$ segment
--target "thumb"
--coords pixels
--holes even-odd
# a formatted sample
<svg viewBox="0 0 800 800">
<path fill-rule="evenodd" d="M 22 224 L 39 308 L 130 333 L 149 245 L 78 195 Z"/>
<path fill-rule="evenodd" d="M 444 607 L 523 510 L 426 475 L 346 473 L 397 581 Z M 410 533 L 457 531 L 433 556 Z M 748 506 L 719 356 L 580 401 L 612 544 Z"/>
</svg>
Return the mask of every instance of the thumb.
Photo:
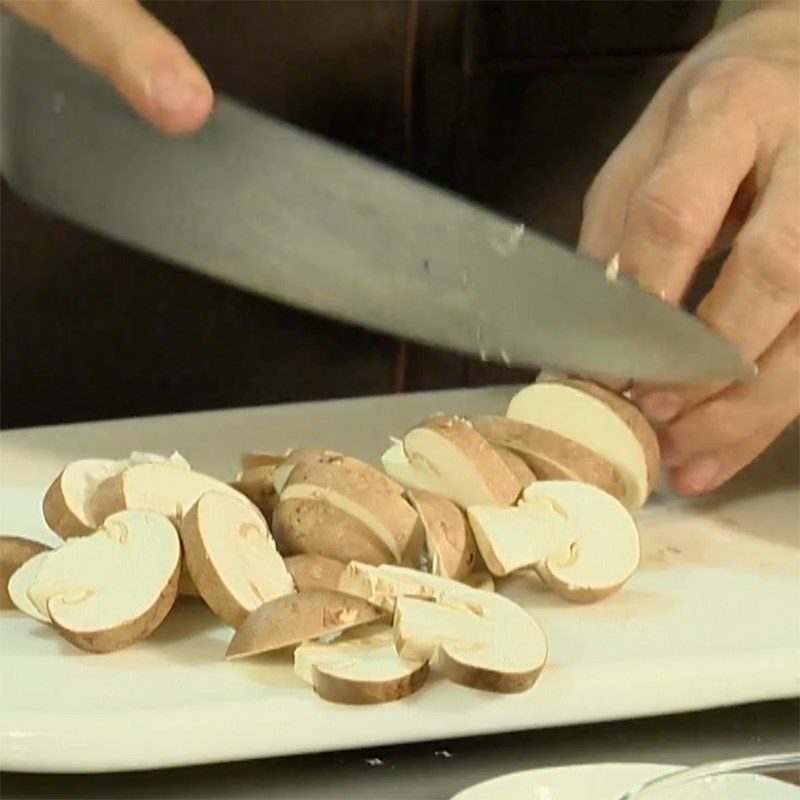
<svg viewBox="0 0 800 800">
<path fill-rule="evenodd" d="M 4 0 L 4 5 L 19 16 L 47 33 L 58 43 L 91 68 L 108 79 L 138 113 L 162 131 L 172 134 L 188 134 L 202 126 L 209 116 L 213 103 L 213 91 L 206 76 L 178 39 L 134 0 Z"/>
</svg>

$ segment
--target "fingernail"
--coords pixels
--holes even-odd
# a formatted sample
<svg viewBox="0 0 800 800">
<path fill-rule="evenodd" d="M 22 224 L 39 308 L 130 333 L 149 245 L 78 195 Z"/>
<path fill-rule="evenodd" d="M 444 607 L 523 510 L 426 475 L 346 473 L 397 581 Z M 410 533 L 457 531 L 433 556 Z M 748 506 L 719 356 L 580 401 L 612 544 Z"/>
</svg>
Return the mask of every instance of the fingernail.
<svg viewBox="0 0 800 800">
<path fill-rule="evenodd" d="M 656 422 L 667 422 L 674 418 L 680 411 L 683 403 L 681 397 L 674 393 L 667 393 L 658 392 L 645 395 L 637 399 L 638 404 L 645 415 L 650 419 Z"/>
<path fill-rule="evenodd" d="M 170 69 L 158 72 L 151 78 L 149 86 L 150 93 L 154 101 L 162 111 L 169 113 L 175 113 L 189 110 L 202 97 L 202 91 L 196 83 L 174 70 Z"/>
<path fill-rule="evenodd" d="M 692 462 L 681 470 L 680 483 L 694 493 L 700 494 L 711 491 L 719 485 L 720 466 L 715 459 L 705 457 Z"/>
</svg>

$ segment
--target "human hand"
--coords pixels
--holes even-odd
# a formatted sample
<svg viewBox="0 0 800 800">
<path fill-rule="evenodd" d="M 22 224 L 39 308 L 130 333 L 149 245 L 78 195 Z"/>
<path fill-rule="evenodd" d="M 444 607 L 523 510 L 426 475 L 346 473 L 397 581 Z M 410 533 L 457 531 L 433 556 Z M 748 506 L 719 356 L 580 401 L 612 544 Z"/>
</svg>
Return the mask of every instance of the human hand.
<svg viewBox="0 0 800 800">
<path fill-rule="evenodd" d="M 634 385 L 632 394 L 649 418 L 661 424 L 662 455 L 673 487 L 684 494 L 702 494 L 718 487 L 761 453 L 800 412 L 800 62 L 800 4 L 794 1 L 765 3 L 699 44 L 659 89 L 650 105 L 598 174 L 585 199 L 580 248 L 603 261 L 618 253 L 621 272 L 634 276 L 641 286 L 677 306 L 685 297 L 700 261 L 735 232 L 731 250 L 715 283 L 696 311 L 706 325 L 738 345 L 744 356 L 758 363 L 758 377 L 741 383 L 682 386 Z"/>
<path fill-rule="evenodd" d="M 166 133 L 179 135 L 193 132 L 205 123 L 213 106 L 213 91 L 206 76 L 178 39 L 134 0 L 3 0 L 3 6 L 48 34 L 58 43 L 112 83 L 118 91 L 141 116 Z"/>
</svg>

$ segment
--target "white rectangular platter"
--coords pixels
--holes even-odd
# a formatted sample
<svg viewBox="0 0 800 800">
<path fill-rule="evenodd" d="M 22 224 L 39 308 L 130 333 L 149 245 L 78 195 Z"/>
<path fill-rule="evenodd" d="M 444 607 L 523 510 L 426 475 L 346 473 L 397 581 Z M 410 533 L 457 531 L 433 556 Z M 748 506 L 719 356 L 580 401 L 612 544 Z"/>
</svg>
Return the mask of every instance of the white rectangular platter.
<svg viewBox="0 0 800 800">
<path fill-rule="evenodd" d="M 75 650 L 48 629 L 10 611 L 0 619 L 0 748 L 2 769 L 50 772 L 132 770 L 351 748 L 661 714 L 799 695 L 800 691 L 800 507 L 797 429 L 793 429 L 764 459 L 717 496 L 694 504 L 659 495 L 639 517 L 644 559 L 638 572 L 619 594 L 593 606 L 574 606 L 541 591 L 533 581 L 518 576 L 501 587 L 539 619 L 550 641 L 550 660 L 537 684 L 526 694 L 506 697 L 483 693 L 434 679 L 409 700 L 376 707 L 343 707 L 323 702 L 292 674 L 290 660 L 278 656 L 228 664 L 222 657 L 231 634 L 202 607 L 185 600 L 149 640 L 116 654 L 95 656 Z M 235 472 L 239 453 L 247 449 L 279 450 L 292 445 L 326 445 L 375 462 L 391 434 L 400 433 L 430 413 L 445 410 L 467 414 L 503 412 L 512 388 L 426 394 L 172 416 L 6 432 L 0 436 L 0 533 L 48 536 L 40 511 L 41 492 L 66 462 L 83 456 L 123 456 L 132 450 L 181 451 L 197 469 L 228 479 Z"/>
</svg>

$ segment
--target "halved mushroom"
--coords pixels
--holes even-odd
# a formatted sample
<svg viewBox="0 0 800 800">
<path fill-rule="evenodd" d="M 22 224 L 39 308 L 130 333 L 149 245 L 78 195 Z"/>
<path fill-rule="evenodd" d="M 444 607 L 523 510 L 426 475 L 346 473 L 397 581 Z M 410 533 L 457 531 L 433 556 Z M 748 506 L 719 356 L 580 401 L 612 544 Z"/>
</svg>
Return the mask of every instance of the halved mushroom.
<svg viewBox="0 0 800 800">
<path fill-rule="evenodd" d="M 316 554 L 344 561 L 355 560 L 373 564 L 379 564 L 394 561 L 394 555 L 387 545 L 377 537 L 369 526 L 340 508 L 321 498 L 285 499 L 279 502 L 272 519 L 272 528 L 279 551 L 285 555 Z"/>
<path fill-rule="evenodd" d="M 236 627 L 255 609 L 274 598 L 295 592 L 294 583 L 276 547 L 265 520 L 255 508 L 238 497 L 215 491 L 210 491 L 202 495 L 183 517 L 180 524 L 180 535 L 183 543 L 187 569 L 200 595 L 210 608 L 227 624 Z"/>
<path fill-rule="evenodd" d="M 410 502 L 417 512 L 424 537 L 426 554 L 432 574 L 460 580 L 469 573 L 475 563 L 476 555 L 475 543 L 463 512 L 451 500 L 422 490 L 414 490 L 407 493 Z"/>
<path fill-rule="evenodd" d="M 618 500 L 594 486 L 570 481 L 543 481 L 529 487 L 517 508 L 473 507 L 468 512 L 480 551 L 489 569 L 496 575 L 504 575 L 531 566 L 556 594 L 575 602 L 593 602 L 618 590 L 634 572 L 639 560 L 639 542 L 637 529 L 631 515 Z"/>
<path fill-rule="evenodd" d="M 245 470 L 229 485 L 249 499 L 261 512 L 267 520 L 271 519 L 278 502 L 278 495 L 273 482 L 273 475 L 276 467 L 272 465 L 263 465 Z"/>
<path fill-rule="evenodd" d="M 12 609 L 17 607 L 9 593 L 8 583 L 13 574 L 24 564 L 35 556 L 51 550 L 50 546 L 41 542 L 14 536 L 0 536 L 0 609 Z"/>
<path fill-rule="evenodd" d="M 495 583 L 492 575 L 487 572 L 473 572 L 461 579 L 462 583 L 472 588 L 479 590 L 491 592 L 495 592 Z"/>
<path fill-rule="evenodd" d="M 131 467 L 105 480 L 95 493 L 95 503 L 106 516 L 123 510 L 138 509 L 147 510 L 164 515 L 178 522 L 183 515 L 205 492 L 214 491 L 226 494 L 244 503 L 251 502 L 239 492 L 221 481 L 201 473 L 162 463 L 149 463 Z"/>
<path fill-rule="evenodd" d="M 471 588 L 456 581 L 393 565 L 375 567 L 351 562 L 345 570 L 340 581 L 340 590 L 352 593 L 378 606 L 394 613 L 394 631 L 398 652 L 402 657 L 429 661 L 450 679 L 468 686 L 501 692 L 522 692 L 535 682 L 546 659 L 547 647 L 543 632 L 536 622 L 524 609 L 503 596 Z"/>
<path fill-rule="evenodd" d="M 464 419 L 439 415 L 429 419 L 406 434 L 400 448 L 396 445 L 384 454 L 383 461 L 384 467 L 391 476 L 411 489 L 422 489 L 448 498 L 463 508 L 476 504 L 512 505 L 521 493 L 523 486 L 497 451 Z"/>
<path fill-rule="evenodd" d="M 382 616 L 381 611 L 365 600 L 338 591 L 326 589 L 313 589 L 303 592 L 279 597 L 261 606 L 250 614 L 240 625 L 231 641 L 225 658 L 234 659 L 277 650 L 378 620 Z"/>
<path fill-rule="evenodd" d="M 337 589 L 341 574 L 345 566 L 343 562 L 317 554 L 305 553 L 286 557 L 285 563 L 298 591 L 302 592 L 314 588 L 320 588 Z"/>
<path fill-rule="evenodd" d="M 118 460 L 106 459 L 83 459 L 70 463 L 57 477 L 48 489 L 43 499 L 43 515 L 48 526 L 62 538 L 84 535 L 94 532 L 103 521 L 106 510 L 96 504 L 98 488 L 108 479 L 135 465 L 155 463 L 168 463 L 178 469 L 190 470 L 189 465 L 179 453 L 175 452 L 168 458 L 155 454 L 134 452 L 127 458 Z"/>
<path fill-rule="evenodd" d="M 298 499 L 313 499 L 324 500 L 360 521 L 371 530 L 376 538 L 389 549 L 395 561 L 399 561 L 413 533 L 417 520 L 417 514 L 386 476 L 375 477 L 377 470 L 354 459 L 341 459 L 324 463 L 300 463 L 292 471 L 281 493 L 281 500 Z"/>
<path fill-rule="evenodd" d="M 403 658 L 396 652 L 392 627 L 376 624 L 343 633 L 341 637 L 329 643 L 315 642 L 302 643 L 294 652 L 294 668 L 297 675 L 312 685 L 319 696 L 333 702 L 352 704 L 369 704 L 389 702 L 411 695 L 423 685 L 429 673 L 428 662 Z"/>
<path fill-rule="evenodd" d="M 610 463 L 619 473 L 625 485 L 624 504 L 630 508 L 638 508 L 644 504 L 658 477 L 659 453 L 657 438 L 651 426 L 634 405 L 610 391 L 584 381 L 536 383 L 523 389 L 512 399 L 508 408 L 507 416 L 557 433 L 593 451 Z"/>
<path fill-rule="evenodd" d="M 397 651 L 402 656 L 430 660 L 432 667 L 454 682 L 474 688 L 501 693 L 519 693 L 531 688 L 538 678 L 547 659 L 547 643 L 543 632 L 534 619 L 521 607 L 502 595 L 487 595 L 480 604 L 453 603 L 446 598 L 434 602 L 412 597 L 399 597 L 394 617 L 394 629 Z"/>
<path fill-rule="evenodd" d="M 585 603 L 601 599 L 617 591 L 631 576 L 638 566 L 640 555 L 640 543 L 636 523 L 627 509 L 614 497 L 593 486 L 567 481 L 553 481 L 536 483 L 526 490 L 520 507 L 530 508 L 553 503 L 565 514 L 574 539 L 569 555 L 561 547 L 535 568 L 544 582 L 557 594 L 571 601 Z"/>
<path fill-rule="evenodd" d="M 620 499 L 625 499 L 626 486 L 619 472 L 609 461 L 583 445 L 550 430 L 506 417 L 489 415 L 475 417 L 471 420 L 476 429 L 492 443 L 504 447 L 517 454 L 530 466 L 540 480 L 574 480 L 592 484 Z"/>
<path fill-rule="evenodd" d="M 26 615 L 42 623 L 50 624 L 50 616 L 38 610 L 29 597 L 29 589 L 36 579 L 45 559 L 49 556 L 51 551 L 44 551 L 29 559 L 23 564 L 10 576 L 7 586 L 8 593 L 12 604 L 20 611 Z"/>
<path fill-rule="evenodd" d="M 181 556 L 178 534 L 170 521 L 158 514 L 137 510 L 112 515 L 95 534 L 71 539 L 58 549 L 46 554 L 37 573 L 27 589 L 27 597 L 41 615 L 47 617 L 67 640 L 78 647 L 91 652 L 108 652 L 128 646 L 150 634 L 167 615 L 176 598 Z"/>
</svg>

